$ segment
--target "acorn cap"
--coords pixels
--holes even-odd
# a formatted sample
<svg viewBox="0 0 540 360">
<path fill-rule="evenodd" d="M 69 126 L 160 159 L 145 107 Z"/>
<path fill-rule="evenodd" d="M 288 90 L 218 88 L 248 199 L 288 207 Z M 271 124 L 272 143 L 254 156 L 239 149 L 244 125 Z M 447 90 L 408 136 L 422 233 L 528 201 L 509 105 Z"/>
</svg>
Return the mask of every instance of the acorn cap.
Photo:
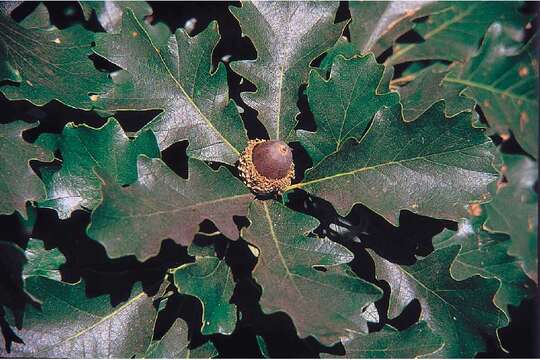
<svg viewBox="0 0 540 360">
<path fill-rule="evenodd" d="M 294 168 L 292 152 L 288 145 L 282 141 L 276 140 L 263 140 L 257 139 L 248 141 L 248 145 L 240 157 L 238 167 L 240 175 L 248 187 L 257 194 L 268 194 L 274 192 L 280 193 L 290 186 L 292 178 L 294 177 Z"/>
</svg>

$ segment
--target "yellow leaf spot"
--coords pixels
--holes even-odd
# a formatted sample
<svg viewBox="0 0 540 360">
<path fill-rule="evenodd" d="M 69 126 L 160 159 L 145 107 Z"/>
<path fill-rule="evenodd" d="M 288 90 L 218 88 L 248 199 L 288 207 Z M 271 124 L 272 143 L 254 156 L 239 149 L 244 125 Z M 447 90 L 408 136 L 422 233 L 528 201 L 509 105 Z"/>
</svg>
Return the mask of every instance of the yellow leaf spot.
<svg viewBox="0 0 540 360">
<path fill-rule="evenodd" d="M 511 138 L 510 137 L 509 133 L 503 132 L 505 133 L 501 133 L 500 136 L 503 142 L 507 141 Z"/>
<path fill-rule="evenodd" d="M 520 67 L 518 72 L 520 77 L 526 77 L 529 73 L 529 69 L 525 66 L 521 66 L 523 67 Z"/>
<path fill-rule="evenodd" d="M 99 98 L 99 96 L 97 95 L 91 95 L 90 97 L 91 101 L 95 101 L 94 102 L 98 100 Z"/>
<path fill-rule="evenodd" d="M 55 43 L 58 44 L 62 43 L 61 42 L 60 38 L 56 38 L 52 41 Z"/>
<path fill-rule="evenodd" d="M 133 37 L 136 37 L 140 34 L 136 31 L 133 31 L 132 34 Z"/>
</svg>

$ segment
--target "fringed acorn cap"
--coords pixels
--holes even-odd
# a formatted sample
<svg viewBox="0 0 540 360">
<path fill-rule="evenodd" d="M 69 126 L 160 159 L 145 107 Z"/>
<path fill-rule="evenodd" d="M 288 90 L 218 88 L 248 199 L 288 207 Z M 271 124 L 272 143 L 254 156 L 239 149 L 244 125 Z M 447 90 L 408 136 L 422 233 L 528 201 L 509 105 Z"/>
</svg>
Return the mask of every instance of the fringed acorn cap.
<svg viewBox="0 0 540 360">
<path fill-rule="evenodd" d="M 254 192 L 258 194 L 269 194 L 274 192 L 281 193 L 291 185 L 291 181 L 294 176 L 294 166 L 291 149 L 287 144 L 282 141 L 276 140 L 263 140 L 257 139 L 248 141 L 248 145 L 240 157 L 238 167 L 240 175 L 248 187 Z"/>
</svg>

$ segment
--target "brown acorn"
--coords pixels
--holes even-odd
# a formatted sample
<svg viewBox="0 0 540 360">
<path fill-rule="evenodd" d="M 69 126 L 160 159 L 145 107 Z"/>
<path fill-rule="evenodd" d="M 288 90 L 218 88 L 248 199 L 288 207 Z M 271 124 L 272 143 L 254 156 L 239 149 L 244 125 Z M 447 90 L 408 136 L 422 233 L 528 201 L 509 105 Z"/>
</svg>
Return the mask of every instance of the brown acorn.
<svg viewBox="0 0 540 360">
<path fill-rule="evenodd" d="M 257 139 L 248 141 L 248 145 L 240 157 L 238 167 L 240 175 L 248 187 L 257 194 L 269 194 L 274 192 L 281 193 L 289 186 L 294 175 L 294 165 L 292 156 L 292 152 L 288 145 L 282 141 L 276 140 L 263 140 Z"/>
</svg>

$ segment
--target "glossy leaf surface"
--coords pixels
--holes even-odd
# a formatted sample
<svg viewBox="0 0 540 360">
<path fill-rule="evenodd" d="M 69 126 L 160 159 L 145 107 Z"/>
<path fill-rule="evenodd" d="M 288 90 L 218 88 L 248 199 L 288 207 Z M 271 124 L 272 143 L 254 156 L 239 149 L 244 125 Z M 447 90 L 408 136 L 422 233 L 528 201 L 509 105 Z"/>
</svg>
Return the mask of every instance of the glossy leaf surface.
<svg viewBox="0 0 540 360">
<path fill-rule="evenodd" d="M 87 231 L 90 237 L 101 242 L 107 250 L 109 256 L 116 257 L 134 254 L 141 260 L 158 254 L 162 239 L 170 238 L 183 245 L 189 245 L 203 220 L 210 219 L 224 235 L 231 239 L 236 240 L 240 234 L 232 216 L 245 216 L 253 196 L 241 181 L 232 176 L 229 170 L 221 167 L 218 171 L 214 171 L 201 161 L 189 159 L 189 176 L 187 180 L 178 176 L 159 159 L 150 159 L 143 155 L 138 158 L 138 180 L 128 187 L 124 187 L 104 177 L 103 192 L 103 201 L 92 214 L 91 223 Z"/>
<path fill-rule="evenodd" d="M 467 203 L 490 198 L 487 185 L 496 179 L 495 170 L 492 166 L 494 146 L 481 129 L 471 128 L 471 114 L 462 114 L 449 119 L 444 116 L 443 103 L 438 103 L 414 122 L 406 123 L 402 121 L 400 107 L 385 108 L 377 112 L 369 128 L 358 144 L 351 139 L 343 145 L 340 151 L 326 158 L 307 172 L 304 181 L 290 187 L 303 189 L 332 203 L 340 214 L 346 215 L 355 203 L 362 203 L 384 217 L 393 224 L 397 224 L 399 211 L 405 209 L 424 215 L 440 218 L 457 220 L 467 214 Z"/>
<path fill-rule="evenodd" d="M 443 346 L 442 339 L 429 328 L 426 322 L 421 321 L 404 330 L 399 331 L 388 325 L 384 327 L 379 331 L 364 335 L 360 334 L 343 341 L 347 358 L 415 358 L 433 353 Z M 328 358 L 339 358 L 336 356 L 322 356 Z"/>
<path fill-rule="evenodd" d="M 523 261 L 523 266 L 528 276 L 538 283 L 538 259 L 537 255 L 538 247 L 537 237 L 538 229 L 538 198 L 534 188 L 538 178 L 538 168 L 536 162 L 525 156 L 502 154 L 503 162 L 502 173 L 507 178 L 507 183 L 503 183 L 497 190 L 493 200 L 485 208 L 487 215 L 485 226 L 490 231 L 506 233 L 510 235 L 512 244 L 508 250 L 509 254 L 517 257 Z M 508 211 L 509 203 L 513 209 Z"/>
<path fill-rule="evenodd" d="M 260 301 L 264 312 L 285 311 L 292 319 L 301 338 L 312 334 L 325 344 L 331 344 L 347 333 L 347 329 L 355 329 L 359 327 L 351 318 L 357 311 L 382 296 L 380 289 L 346 272 L 341 265 L 351 261 L 353 256 L 346 248 L 329 240 L 306 236 L 306 233 L 315 228 L 317 221 L 305 215 L 291 210 L 276 202 L 256 201 L 251 205 L 249 215 L 251 225 L 242 232 L 242 237 L 260 250 L 253 277 L 263 288 Z M 325 272 L 314 269 L 315 265 L 327 268 Z"/>
<path fill-rule="evenodd" d="M 212 256 L 197 256 L 195 263 L 187 264 L 175 270 L 174 274 L 175 284 L 181 293 L 197 297 L 203 303 L 203 316 L 202 333 L 206 335 L 208 334 L 219 333 L 228 335 L 232 333 L 236 324 L 236 308 L 230 302 L 234 289 L 235 285 L 232 273 L 225 261 Z"/>
<path fill-rule="evenodd" d="M 447 2 L 445 8 L 430 15 L 427 20 L 416 24 L 413 29 L 421 36 L 424 41 L 413 43 L 405 43 L 394 46 L 392 56 L 387 60 L 387 64 L 395 64 L 412 61 L 430 59 L 454 61 L 464 61 L 471 57 L 475 52 L 485 32 L 494 21 L 502 21 L 519 32 L 526 22 L 526 17 L 517 11 L 521 6 L 521 2 L 493 2 L 471 1 L 469 2 Z"/>
<path fill-rule="evenodd" d="M 34 144 L 30 144 L 23 139 L 22 133 L 27 130 L 35 127 L 39 124 L 30 124 L 20 121 L 16 121 L 8 124 L 0 124 L 0 152 L 2 155 L 0 158 L 0 214 L 10 214 L 17 211 L 26 218 L 26 201 L 38 201 L 45 198 L 46 194 L 44 185 L 38 176 L 33 171 L 29 164 L 29 160 L 38 160 L 44 162 L 52 161 L 54 157 L 52 153 Z"/>
<path fill-rule="evenodd" d="M 242 32 L 250 38 L 257 51 L 257 59 L 237 61 L 230 64 L 233 70 L 257 86 L 256 92 L 243 93 L 242 97 L 247 105 L 257 110 L 259 119 L 266 128 L 270 138 L 291 141 L 294 137 L 294 129 L 298 112 L 297 101 L 300 86 L 307 81 L 310 62 L 334 45 L 340 35 L 345 23 L 333 24 L 334 17 L 338 7 L 337 2 L 282 2 L 244 1 L 241 8 L 230 7 L 231 12 L 239 20 Z"/>
<path fill-rule="evenodd" d="M 506 319 L 502 311 L 493 304 L 492 299 L 499 286 L 499 281 L 495 279 L 486 279 L 479 276 L 474 276 L 462 281 L 456 281 L 450 274 L 450 268 L 459 251 L 460 246 L 450 246 L 431 253 L 428 257 L 419 260 L 413 265 L 406 266 L 392 263 L 376 255 L 372 255 L 376 266 L 376 277 L 389 283 L 391 290 L 388 314 L 390 318 L 397 317 L 413 299 L 418 299 L 422 308 L 421 319 L 426 321 L 436 334 L 442 337 L 444 342 L 444 347 L 433 356 L 448 357 L 472 357 L 477 353 L 486 350 L 484 336 L 494 336 L 496 330 L 506 324 Z"/>
<path fill-rule="evenodd" d="M 152 301 L 138 285 L 133 289 L 132 294 L 128 300 L 116 306 L 111 305 L 109 297 L 105 295 L 94 298 L 88 298 L 85 293 L 85 286 L 83 282 L 73 285 L 41 277 L 29 277 L 25 283 L 29 292 L 40 299 L 42 303 L 42 312 L 31 308 L 26 312 L 23 329 L 18 333 L 26 344 L 14 344 L 10 357 L 52 357 L 56 358 L 75 357 L 79 358 L 120 357 L 128 358 L 139 352 L 143 352 L 149 344 L 152 337 L 156 312 L 152 305 Z"/>
<path fill-rule="evenodd" d="M 180 29 L 165 42 L 161 44 L 151 37 L 146 28 L 136 17 L 132 11 L 128 9 L 123 16 L 121 32 L 117 34 L 102 34 L 97 37 L 95 52 L 125 70 L 115 73 L 113 79 L 115 86 L 111 91 L 96 100 L 100 109 L 111 111 L 124 110 L 163 110 L 160 114 L 144 127 L 142 131 L 152 129 L 162 150 L 181 140 L 189 139 L 188 155 L 203 160 L 217 161 L 234 164 L 247 141 L 243 125 L 234 102 L 229 100 L 225 68 L 222 63 L 213 72 L 211 60 L 213 50 L 219 40 L 216 22 L 212 22 L 207 29 L 195 37 L 191 37 Z"/>
<path fill-rule="evenodd" d="M 61 219 L 68 218 L 75 209 L 95 209 L 101 200 L 101 181 L 95 172 L 103 175 L 120 185 L 127 185 L 137 181 L 137 158 L 140 153 L 152 157 L 159 157 L 160 153 L 156 143 L 154 135 L 150 132 L 144 132 L 132 140 L 127 137 L 117 121 L 111 117 L 103 127 L 96 129 L 84 125 L 80 126 L 70 123 L 66 125 L 61 135 L 55 139 L 55 146 L 59 151 L 62 157 L 62 168 L 57 172 L 44 178 L 47 190 L 47 198 L 39 203 L 40 207 L 48 207 L 56 210 Z"/>
<path fill-rule="evenodd" d="M 106 91 L 110 85 L 107 74 L 96 69 L 93 63 L 88 57 L 92 53 L 91 46 L 94 39 L 94 33 L 86 30 L 79 24 L 63 30 L 59 30 L 53 27 L 46 29 L 33 28 L 29 29 L 25 28 L 6 16 L 0 14 L 0 55 L 4 55 L 0 61 L 0 74 L 3 80 L 11 80 L 0 86 L 0 90 L 9 100 L 27 100 L 38 106 L 42 106 L 55 99 L 69 106 L 82 109 L 89 110 L 93 108 L 95 104 L 91 99 L 93 94 L 98 94 Z"/>
<path fill-rule="evenodd" d="M 398 103 L 400 99 L 396 93 L 379 93 L 378 88 L 382 78 L 384 66 L 378 64 L 372 55 L 361 57 L 355 57 L 349 60 L 341 56 L 336 57 L 328 81 L 314 71 L 311 72 L 306 92 L 311 106 L 311 111 L 317 115 L 315 119 L 317 127 L 317 132 L 310 132 L 302 130 L 297 131 L 298 138 L 316 165 L 327 156 L 340 150 L 348 139 L 360 139 L 376 112 L 383 106 L 389 107 Z"/>
</svg>

